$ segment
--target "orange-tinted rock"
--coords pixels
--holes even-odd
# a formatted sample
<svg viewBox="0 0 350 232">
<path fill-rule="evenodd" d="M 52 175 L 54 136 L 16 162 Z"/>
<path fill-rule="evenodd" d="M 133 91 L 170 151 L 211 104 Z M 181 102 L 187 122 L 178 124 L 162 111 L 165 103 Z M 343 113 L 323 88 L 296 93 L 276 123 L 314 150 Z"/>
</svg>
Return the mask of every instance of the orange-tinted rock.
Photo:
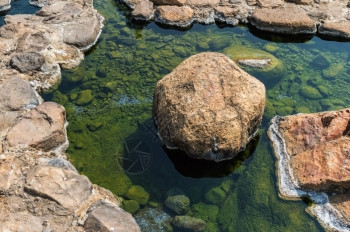
<svg viewBox="0 0 350 232">
<path fill-rule="evenodd" d="M 64 128 L 65 120 L 65 111 L 63 107 L 55 103 L 51 102 L 45 102 L 24 115 L 22 119 L 12 128 L 10 130 L 7 135 L 7 139 L 10 146 L 14 146 L 22 144 L 27 145 L 48 151 L 66 142 L 65 127 Z"/>
<path fill-rule="evenodd" d="M 262 118 L 265 104 L 265 88 L 262 83 L 238 67 L 233 61 L 223 54 L 217 53 L 200 53 L 187 59 L 157 83 L 155 90 L 153 106 L 153 114 L 157 122 L 159 133 L 166 145 L 170 148 L 175 147 L 184 151 L 193 158 L 206 159 L 218 161 L 232 158 L 239 152 L 243 150 L 257 130 Z"/>
<path fill-rule="evenodd" d="M 317 29 L 316 25 L 312 19 L 304 12 L 299 8 L 293 7 L 289 7 L 279 8 L 268 8 L 256 9 L 252 15 L 250 19 L 250 23 L 257 28 L 264 31 L 268 31 L 276 33 L 291 34 L 315 34 Z"/>
<path fill-rule="evenodd" d="M 350 222 L 350 194 L 348 193 L 344 194 L 339 194 L 331 195 L 330 198 L 330 202 L 333 207 L 339 211 L 346 221 Z"/>
</svg>

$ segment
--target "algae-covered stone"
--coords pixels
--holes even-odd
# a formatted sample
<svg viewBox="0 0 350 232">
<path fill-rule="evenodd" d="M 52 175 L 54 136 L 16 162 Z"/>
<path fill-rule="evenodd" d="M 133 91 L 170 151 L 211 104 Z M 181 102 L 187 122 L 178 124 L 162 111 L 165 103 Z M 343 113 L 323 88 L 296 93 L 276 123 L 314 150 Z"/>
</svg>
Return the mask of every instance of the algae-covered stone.
<svg viewBox="0 0 350 232">
<path fill-rule="evenodd" d="M 84 90 L 82 91 L 81 91 L 78 98 L 76 102 L 76 105 L 82 106 L 87 105 L 91 103 L 93 99 L 92 92 L 91 90 Z"/>
<path fill-rule="evenodd" d="M 217 51 L 226 47 L 229 46 L 232 41 L 230 39 L 222 37 L 216 37 L 218 38 L 214 38 L 209 41 L 209 45 L 213 50 Z"/>
<path fill-rule="evenodd" d="M 172 223 L 174 226 L 181 230 L 192 232 L 199 232 L 204 231 L 206 227 L 206 222 L 201 219 L 196 218 L 188 216 L 175 216 Z"/>
<path fill-rule="evenodd" d="M 211 189 L 206 193 L 204 197 L 206 202 L 220 206 L 221 206 L 224 201 L 226 197 L 226 192 L 219 186 Z"/>
<path fill-rule="evenodd" d="M 206 204 L 202 202 L 200 202 L 198 203 L 193 205 L 191 209 L 192 209 L 193 215 L 197 218 L 203 219 L 205 221 L 211 221 L 215 222 L 219 211 L 219 207 L 215 205 L 210 204 Z"/>
<path fill-rule="evenodd" d="M 114 81 L 107 82 L 105 86 L 106 89 L 111 92 L 115 91 L 119 85 L 119 82 L 114 80 Z"/>
<path fill-rule="evenodd" d="M 318 85 L 317 88 L 321 94 L 322 94 L 327 97 L 330 93 L 330 91 L 328 87 L 324 85 Z"/>
<path fill-rule="evenodd" d="M 130 187 L 126 193 L 126 197 L 130 199 L 130 200 L 134 200 L 136 201 L 141 205 L 145 205 L 148 203 L 149 199 L 149 193 L 147 193 L 143 187 L 138 185 L 134 185 Z"/>
<path fill-rule="evenodd" d="M 344 64 L 342 63 L 339 63 L 335 64 L 331 64 L 328 68 L 324 69 L 323 69 L 322 73 L 325 78 L 330 79 L 335 79 L 337 76 L 338 75 L 345 70 Z"/>
<path fill-rule="evenodd" d="M 53 93 L 52 101 L 53 101 L 62 105 L 63 105 L 68 101 L 68 97 L 60 92 L 60 90 L 59 92 L 58 90 Z"/>
<path fill-rule="evenodd" d="M 313 99 L 315 100 L 323 98 L 321 94 L 316 88 L 309 86 L 302 86 L 300 89 L 300 94 L 305 97 L 309 99 Z"/>
<path fill-rule="evenodd" d="M 203 50 L 208 50 L 209 48 L 209 46 L 208 41 L 202 41 L 197 44 L 198 49 Z"/>
<path fill-rule="evenodd" d="M 177 189 L 172 189 L 168 191 L 168 196 L 165 202 L 166 207 L 178 214 L 184 214 L 188 211 L 190 203 L 190 201 L 189 199 L 181 190 Z"/>
<path fill-rule="evenodd" d="M 264 67 L 260 68 L 263 71 L 270 71 L 278 67 L 281 68 L 282 65 L 276 57 L 269 53 L 265 51 L 258 49 L 245 47 L 243 46 L 233 45 L 223 50 L 223 53 L 230 57 L 230 58 L 236 62 L 247 60 L 252 61 L 268 61 L 268 62 Z"/>
<path fill-rule="evenodd" d="M 132 214 L 133 214 L 140 209 L 140 206 L 138 202 L 134 200 L 124 200 L 123 203 L 123 209 L 128 212 Z"/>
<path fill-rule="evenodd" d="M 276 43 L 269 43 L 265 44 L 263 48 L 267 51 L 270 52 L 276 52 L 279 48 Z"/>
<path fill-rule="evenodd" d="M 308 107 L 304 106 L 299 106 L 297 107 L 296 108 L 296 113 L 310 113 L 310 109 Z"/>
<path fill-rule="evenodd" d="M 100 121 L 94 120 L 96 121 L 94 121 L 87 123 L 87 126 L 89 130 L 93 132 L 98 130 L 99 129 L 103 126 L 102 122 Z"/>
<path fill-rule="evenodd" d="M 292 114 L 294 110 L 293 107 L 287 106 L 285 107 L 277 108 L 277 110 L 276 110 L 278 115 L 282 115 L 283 116 Z"/>
<path fill-rule="evenodd" d="M 319 68 L 325 68 L 329 67 L 330 63 L 330 62 L 323 54 L 319 54 L 321 55 L 316 56 L 313 60 L 311 64 L 314 66 L 318 67 Z"/>
<path fill-rule="evenodd" d="M 264 116 L 268 119 L 270 119 L 276 115 L 276 110 L 271 102 L 271 100 L 270 102 L 267 98 L 266 100 L 265 111 Z"/>
</svg>

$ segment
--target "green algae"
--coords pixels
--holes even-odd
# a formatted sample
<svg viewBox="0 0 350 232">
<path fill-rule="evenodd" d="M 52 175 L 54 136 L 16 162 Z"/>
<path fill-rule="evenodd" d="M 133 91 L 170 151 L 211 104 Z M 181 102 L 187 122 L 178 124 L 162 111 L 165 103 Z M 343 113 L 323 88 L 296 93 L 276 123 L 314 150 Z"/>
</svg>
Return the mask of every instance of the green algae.
<svg viewBox="0 0 350 232">
<path fill-rule="evenodd" d="M 214 25 L 209 26 L 195 25 L 188 31 L 164 30 L 152 23 L 142 27 L 131 23 L 126 16 L 130 14 L 123 4 L 108 2 L 95 2 L 97 8 L 106 17 L 106 24 L 98 44 L 87 56 L 79 67 L 71 71 L 64 71 L 60 88 L 46 96 L 46 100 L 53 100 L 65 106 L 69 123 L 68 132 L 70 143 L 67 153 L 79 172 L 88 176 L 92 182 L 107 188 L 117 195 L 126 197 L 131 186 L 140 185 L 149 196 L 149 205 L 163 206 L 167 190 L 176 187 L 182 189 L 190 199 L 191 205 L 188 215 L 204 220 L 207 224 L 206 231 L 322 231 L 318 224 L 304 212 L 306 205 L 301 202 L 289 202 L 279 199 L 277 190 L 273 155 L 264 134 L 270 119 L 277 114 L 284 115 L 336 109 L 348 106 L 350 102 L 349 73 L 350 66 L 344 46 L 349 50 L 347 44 L 330 43 L 316 38 L 307 43 L 285 43 L 276 35 L 272 36 L 272 41 L 266 41 L 253 36 L 246 27 L 219 28 Z M 274 69 L 268 70 L 241 67 L 265 84 L 267 96 L 264 119 L 257 148 L 238 162 L 224 170 L 216 169 L 217 176 L 186 177 L 179 172 L 172 161 L 164 152 L 153 130 L 151 117 L 152 99 L 155 83 L 190 55 L 205 51 L 228 51 L 234 47 L 237 54 L 252 51 L 271 55 L 279 61 Z M 152 154 L 151 165 L 141 172 L 133 173 L 125 161 L 129 154 L 130 148 L 142 141 L 142 151 Z M 124 208 L 132 212 L 137 208 L 134 200 L 125 200 Z M 214 193 L 218 193 L 221 198 L 216 201 Z M 212 197 L 217 205 L 208 202 Z M 83 97 L 85 103 L 78 102 Z"/>
<path fill-rule="evenodd" d="M 125 195 L 125 196 L 131 200 L 135 200 L 136 201 L 141 205 L 145 205 L 148 203 L 149 199 L 149 193 L 147 193 L 143 187 L 138 185 L 132 185 L 127 191 Z"/>
<path fill-rule="evenodd" d="M 139 205 L 138 201 L 134 200 L 124 200 L 122 203 L 122 208 L 126 211 L 132 214 L 133 214 L 139 210 L 140 208 L 140 203 Z"/>
</svg>

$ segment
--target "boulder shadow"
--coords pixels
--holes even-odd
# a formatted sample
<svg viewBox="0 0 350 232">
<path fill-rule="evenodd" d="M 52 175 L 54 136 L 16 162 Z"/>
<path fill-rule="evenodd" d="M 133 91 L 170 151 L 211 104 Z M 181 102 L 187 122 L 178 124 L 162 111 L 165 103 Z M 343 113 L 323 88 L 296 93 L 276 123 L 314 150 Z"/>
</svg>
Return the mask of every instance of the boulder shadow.
<svg viewBox="0 0 350 232">
<path fill-rule="evenodd" d="M 245 150 L 239 153 L 233 158 L 229 160 L 218 162 L 207 160 L 190 158 L 185 152 L 177 149 L 175 150 L 170 150 L 164 147 L 163 148 L 171 162 L 173 163 L 176 170 L 182 175 L 186 177 L 199 178 L 219 178 L 224 177 L 229 175 L 242 165 L 243 163 L 251 157 L 259 143 L 259 135 L 256 135 L 247 145 Z"/>
</svg>

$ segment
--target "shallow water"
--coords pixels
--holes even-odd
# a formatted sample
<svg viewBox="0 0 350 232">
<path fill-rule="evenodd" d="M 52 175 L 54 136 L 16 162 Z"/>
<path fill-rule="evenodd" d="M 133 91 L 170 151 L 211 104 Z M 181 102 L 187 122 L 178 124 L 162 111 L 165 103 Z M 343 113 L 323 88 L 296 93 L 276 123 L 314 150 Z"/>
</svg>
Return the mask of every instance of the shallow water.
<svg viewBox="0 0 350 232">
<path fill-rule="evenodd" d="M 27 0 L 16 0 L 11 2 L 11 9 L 5 12 L 0 13 L 0 25 L 1 27 L 4 23 L 5 14 L 6 15 L 25 14 L 32 14 L 36 12 L 39 8 L 29 4 Z"/>
<path fill-rule="evenodd" d="M 306 204 L 301 201 L 296 202 L 286 201 L 279 198 L 276 184 L 275 161 L 266 133 L 269 119 L 277 114 L 282 115 L 338 109 L 349 106 L 350 84 L 350 63 L 349 58 L 350 44 L 323 40 L 317 37 L 296 40 L 252 32 L 245 26 L 220 28 L 216 25 L 205 26 L 197 24 L 187 31 L 181 31 L 163 28 L 153 23 L 141 26 L 132 24 L 129 19 L 130 11 L 121 3 L 96 1 L 95 6 L 106 18 L 105 27 L 97 45 L 92 49 L 78 68 L 70 71 L 64 71 L 62 83 L 52 92 L 44 95 L 45 100 L 55 101 L 65 106 L 69 123 L 68 132 L 70 144 L 68 151 L 71 161 L 81 173 L 87 175 L 93 183 L 98 184 L 110 190 L 115 194 L 127 199 L 126 192 L 131 185 L 140 185 L 149 193 L 152 206 L 162 205 L 166 197 L 166 192 L 172 188 L 179 188 L 190 198 L 191 208 L 188 214 L 207 221 L 207 231 L 323 231 L 319 224 L 305 212 Z M 213 165 L 207 162 L 194 162 L 174 152 L 166 155 L 159 142 L 151 118 L 152 97 L 155 83 L 185 59 L 194 54 L 205 51 L 228 52 L 230 47 L 259 49 L 269 52 L 277 58 L 279 63 L 275 69 L 268 71 L 242 67 L 248 72 L 256 77 L 265 84 L 267 92 L 267 103 L 262 126 L 257 139 L 250 144 L 249 149 L 234 160 Z M 156 230 L 148 226 L 144 231 L 169 231 L 168 226 L 159 225 Z M 150 221 L 147 217 L 139 214 L 138 218 Z M 151 206 L 140 206 L 144 210 Z"/>
</svg>

